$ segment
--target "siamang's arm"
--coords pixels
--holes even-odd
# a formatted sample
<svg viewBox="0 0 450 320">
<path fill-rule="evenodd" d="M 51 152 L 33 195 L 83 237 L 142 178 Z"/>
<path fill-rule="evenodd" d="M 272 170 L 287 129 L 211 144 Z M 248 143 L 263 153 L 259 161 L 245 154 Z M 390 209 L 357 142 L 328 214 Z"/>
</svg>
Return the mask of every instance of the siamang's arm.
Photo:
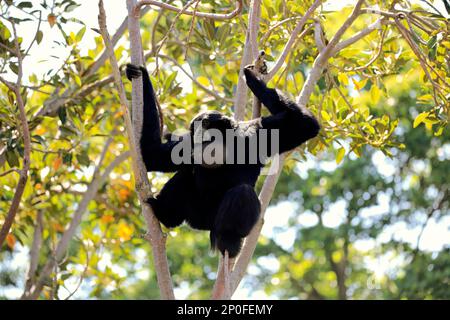
<svg viewBox="0 0 450 320">
<path fill-rule="evenodd" d="M 265 83 L 255 74 L 252 67 L 249 66 L 244 69 L 247 85 L 258 99 L 268 108 L 272 115 L 267 117 L 262 117 L 261 124 L 263 129 L 279 129 L 279 152 L 281 153 L 293 149 L 308 140 L 316 136 L 319 132 L 320 126 L 317 120 L 309 110 L 285 97 L 282 93 L 275 89 L 267 87 Z"/>
<path fill-rule="evenodd" d="M 143 113 L 143 125 L 141 135 L 140 144 L 143 160 L 146 166 L 147 171 L 175 172 L 181 167 L 175 164 L 172 160 L 171 156 L 172 150 L 180 141 L 170 141 L 166 143 L 162 143 L 161 138 L 161 131 L 159 113 L 155 94 L 147 71 L 145 67 L 128 64 L 126 70 L 126 75 L 129 80 L 142 76 L 143 86 L 143 96 L 144 100 Z"/>
</svg>

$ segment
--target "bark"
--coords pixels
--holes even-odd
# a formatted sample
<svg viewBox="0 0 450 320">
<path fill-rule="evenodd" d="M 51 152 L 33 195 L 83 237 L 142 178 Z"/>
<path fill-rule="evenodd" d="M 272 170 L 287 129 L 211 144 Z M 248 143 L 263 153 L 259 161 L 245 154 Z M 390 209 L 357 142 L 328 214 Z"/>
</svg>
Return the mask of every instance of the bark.
<svg viewBox="0 0 450 320">
<path fill-rule="evenodd" d="M 99 0 L 99 24 L 109 57 L 124 116 L 132 160 L 133 171 L 135 176 L 137 193 L 142 206 L 142 211 L 148 230 L 148 239 L 152 246 L 152 250 L 159 288 L 163 299 L 174 299 L 173 287 L 165 250 L 165 238 L 161 230 L 159 223 L 153 214 L 151 207 L 145 203 L 145 199 L 150 196 L 150 185 L 147 178 L 145 166 L 140 155 L 138 139 L 140 133 L 138 129 L 142 123 L 143 102 L 142 95 L 142 80 L 133 81 L 132 103 L 133 105 L 133 121 L 132 123 L 124 88 L 121 78 L 118 64 L 114 54 L 114 49 L 106 25 L 106 17 L 102 0 Z M 135 14 L 136 0 L 127 0 L 128 16 L 128 24 L 130 35 L 132 63 L 138 64 L 142 64 L 143 60 L 143 56 L 139 26 L 139 13 Z"/>
</svg>

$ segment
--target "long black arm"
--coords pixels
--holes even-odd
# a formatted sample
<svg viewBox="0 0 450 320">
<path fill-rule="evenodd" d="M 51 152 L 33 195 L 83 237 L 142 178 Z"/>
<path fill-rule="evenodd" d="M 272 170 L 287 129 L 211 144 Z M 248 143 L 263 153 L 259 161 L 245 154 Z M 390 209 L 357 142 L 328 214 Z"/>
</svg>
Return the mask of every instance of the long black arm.
<svg viewBox="0 0 450 320">
<path fill-rule="evenodd" d="M 173 172 L 180 169 L 181 164 L 175 164 L 172 159 L 172 149 L 181 141 L 170 141 L 162 144 L 161 135 L 161 130 L 160 117 L 155 94 L 149 75 L 145 67 L 128 64 L 126 70 L 126 74 L 129 80 L 142 76 L 144 105 L 143 108 L 143 125 L 141 133 L 140 146 L 144 163 L 145 163 L 147 171 Z"/>
<path fill-rule="evenodd" d="M 247 67 L 244 69 L 247 85 L 254 94 L 268 109 L 272 115 L 267 117 L 262 117 L 261 122 L 263 129 L 279 129 L 279 153 L 293 149 L 308 140 L 317 136 L 320 130 L 320 126 L 317 120 L 309 110 L 289 99 L 276 89 L 268 88 L 264 82 L 255 74 L 251 67 Z"/>
</svg>

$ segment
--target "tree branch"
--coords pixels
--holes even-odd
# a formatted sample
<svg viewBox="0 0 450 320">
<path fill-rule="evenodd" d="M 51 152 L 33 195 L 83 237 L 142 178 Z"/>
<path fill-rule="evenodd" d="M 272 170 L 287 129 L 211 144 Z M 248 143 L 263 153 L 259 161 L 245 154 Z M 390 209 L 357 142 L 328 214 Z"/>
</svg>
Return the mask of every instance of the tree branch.
<svg viewBox="0 0 450 320">
<path fill-rule="evenodd" d="M 354 43 L 365 37 L 374 31 L 377 30 L 381 29 L 386 20 L 385 18 L 380 18 L 370 25 L 362 30 L 358 33 L 351 37 L 337 44 L 333 51 L 332 55 L 333 55 L 338 52 L 344 48 L 349 46 Z"/>
<path fill-rule="evenodd" d="M 201 18 L 207 18 L 220 21 L 227 20 L 231 19 L 237 16 L 242 10 L 242 0 L 236 0 L 236 8 L 231 12 L 227 14 L 221 14 L 209 13 L 194 11 L 184 11 L 183 14 L 188 15 L 194 16 Z M 140 11 L 143 6 L 152 5 L 156 6 L 162 9 L 173 11 L 179 13 L 182 9 L 179 8 L 166 3 L 150 0 L 142 0 L 137 3 L 133 9 L 133 14 L 136 16 Z"/>
<path fill-rule="evenodd" d="M 37 268 L 38 268 L 40 250 L 42 243 L 43 221 L 43 213 L 40 209 L 37 214 L 36 221 L 33 238 L 32 246 L 30 250 L 30 261 L 29 268 L 26 281 L 24 293 L 23 293 L 22 297 L 25 297 L 29 292 L 35 281 Z"/>
<path fill-rule="evenodd" d="M 126 129 L 128 137 L 132 160 L 133 171 L 135 176 L 137 193 L 142 207 L 142 211 L 147 227 L 153 255 L 158 284 L 163 299 L 174 299 L 173 287 L 165 250 L 165 238 L 161 230 L 158 220 L 154 217 L 152 209 L 145 201 L 149 196 L 151 192 L 150 185 L 147 178 L 147 172 L 140 153 L 140 147 L 138 142 L 141 134 L 138 128 L 142 127 L 143 102 L 142 91 L 142 79 L 133 79 L 132 86 L 133 124 L 131 121 L 128 104 L 117 61 L 114 54 L 114 50 L 107 29 L 105 13 L 102 0 L 99 0 L 99 25 L 109 56 L 110 61 L 124 116 Z M 131 62 L 135 64 L 142 64 L 143 60 L 143 56 L 139 25 L 139 14 L 135 14 L 134 9 L 136 5 L 136 0 L 127 0 L 128 16 L 128 27 L 130 35 L 131 53 Z"/>
<path fill-rule="evenodd" d="M 267 76 L 267 80 L 270 80 L 276 74 L 283 64 L 287 56 L 291 50 L 296 40 L 298 35 L 302 30 L 307 21 L 311 16 L 314 12 L 317 7 L 321 5 L 322 0 L 315 0 L 314 2 L 297 24 L 291 35 L 282 52 L 276 61 L 273 67 Z"/>
<path fill-rule="evenodd" d="M 260 14 L 261 0 L 252 0 L 249 11 L 249 20 L 247 33 L 241 61 L 239 76 L 235 95 L 234 110 L 234 118 L 239 121 L 244 120 L 245 116 L 245 108 L 247 101 L 247 92 L 248 90 L 244 79 L 244 75 L 243 71 L 245 66 L 251 63 L 256 58 L 257 52 L 257 42 L 256 35 L 258 35 Z"/>
<path fill-rule="evenodd" d="M 250 262 L 257 244 L 258 238 L 263 225 L 265 211 L 269 203 L 282 169 L 284 161 L 288 154 L 283 154 L 279 156 L 280 163 L 273 162 L 271 168 L 271 172 L 275 172 L 275 174 L 269 175 L 266 179 L 260 194 L 261 208 L 261 214 L 259 220 L 246 240 L 239 256 L 236 261 L 234 269 L 231 275 L 231 294 L 236 290 L 245 273 L 247 267 Z M 356 19 L 360 14 L 361 7 L 365 0 L 358 0 L 351 14 L 336 33 L 332 39 L 315 60 L 313 67 L 306 80 L 298 99 L 300 105 L 306 106 L 314 89 L 315 85 L 319 79 L 322 73 L 324 67 L 329 58 L 332 54 L 334 48 L 344 33 Z"/>
<path fill-rule="evenodd" d="M 158 57 L 163 58 L 161 59 L 169 60 L 178 68 L 188 77 L 190 78 L 193 83 L 204 91 L 208 94 L 214 97 L 219 100 L 223 100 L 223 101 L 228 103 L 232 103 L 231 99 L 224 96 L 219 95 L 216 91 L 210 89 L 203 85 L 195 79 L 193 75 L 192 75 L 180 64 L 173 58 L 169 56 L 162 54 L 158 54 Z M 144 55 L 145 60 L 153 54 L 154 53 L 150 52 Z"/>
</svg>

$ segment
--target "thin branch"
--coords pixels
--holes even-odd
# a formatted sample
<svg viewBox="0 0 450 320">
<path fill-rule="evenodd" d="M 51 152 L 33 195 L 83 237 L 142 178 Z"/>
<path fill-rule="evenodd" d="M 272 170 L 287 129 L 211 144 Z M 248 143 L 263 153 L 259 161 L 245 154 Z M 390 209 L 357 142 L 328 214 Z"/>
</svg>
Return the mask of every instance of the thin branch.
<svg viewBox="0 0 450 320">
<path fill-rule="evenodd" d="M 172 282 L 165 250 L 165 238 L 161 230 L 160 224 L 154 215 L 151 207 L 144 201 L 151 193 L 150 185 L 148 181 L 146 169 L 140 153 L 139 137 L 141 133 L 138 129 L 142 127 L 143 100 L 142 93 L 142 79 L 133 79 L 132 86 L 133 124 L 131 121 L 128 104 L 117 61 L 114 54 L 114 49 L 111 42 L 106 23 L 106 16 L 103 5 L 103 1 L 99 0 L 99 22 L 100 30 L 108 52 L 116 85 L 119 95 L 121 106 L 124 116 L 131 154 L 133 171 L 135 176 L 137 193 L 142 207 L 142 211 L 148 230 L 148 237 L 152 246 L 152 250 L 157 279 L 161 294 L 163 299 L 174 299 L 174 295 Z M 143 64 L 143 56 L 139 25 L 139 15 L 134 14 L 133 11 L 136 5 L 136 0 L 127 0 L 128 16 L 131 50 L 131 62 L 135 64 Z"/>
<path fill-rule="evenodd" d="M 314 89 L 315 85 L 320 78 L 324 67 L 329 58 L 336 52 L 334 50 L 342 36 L 345 32 L 356 19 L 360 14 L 361 7 L 365 0 L 358 0 L 358 1 L 349 17 L 346 20 L 323 50 L 317 57 L 314 62 L 312 69 L 308 75 L 308 76 L 297 100 L 300 105 L 306 106 Z"/>
<path fill-rule="evenodd" d="M 43 220 L 43 211 L 39 210 L 37 214 L 35 227 L 34 232 L 32 245 L 30 251 L 30 261 L 23 297 L 26 296 L 33 285 L 35 281 L 36 276 L 36 272 L 38 267 L 40 253 L 40 249 L 42 244 Z"/>
<path fill-rule="evenodd" d="M 83 76 L 89 76 L 95 74 L 106 62 L 109 56 L 108 53 L 107 49 L 105 48 L 98 58 L 89 66 L 83 74 Z M 113 46 L 115 46 L 122 37 L 128 27 L 128 17 L 126 17 L 121 24 L 114 34 L 111 39 Z M 141 17 L 145 15 L 149 10 L 150 12 L 150 7 L 141 10 Z"/>
<path fill-rule="evenodd" d="M 256 58 L 257 50 L 257 42 L 256 35 L 258 34 L 259 26 L 260 12 L 261 0 L 252 0 L 249 11 L 249 18 L 247 33 L 242 56 L 237 87 L 235 92 L 234 113 L 235 119 L 239 121 L 244 120 L 246 111 L 245 108 L 247 100 L 247 94 L 248 90 L 244 79 L 244 75 L 243 71 L 245 66 L 249 64 Z"/>
<path fill-rule="evenodd" d="M 23 58 L 20 50 L 20 46 L 15 24 L 12 22 L 16 55 L 18 59 L 18 74 L 16 82 L 12 89 L 16 97 L 17 106 L 19 110 L 19 119 L 21 123 L 21 132 L 24 142 L 24 155 L 22 167 L 20 175 L 12 201 L 4 222 L 0 231 L 0 249 L 2 246 L 4 241 L 10 230 L 16 216 L 28 178 L 28 173 L 30 166 L 31 141 L 27 117 L 25 109 L 25 105 L 20 91 L 22 82 L 23 68 Z"/>
<path fill-rule="evenodd" d="M 160 42 L 157 48 L 155 53 L 156 59 L 156 66 L 155 68 L 156 72 L 159 72 L 159 62 L 158 56 L 161 49 L 171 33 L 172 33 L 177 21 L 183 13 L 185 13 L 189 7 L 195 3 L 199 4 L 198 3 L 197 0 L 189 0 L 177 14 L 172 22 L 163 38 Z M 195 9 L 194 12 L 196 11 Z"/>
<path fill-rule="evenodd" d="M 282 25 L 292 21 L 298 20 L 302 18 L 304 16 L 293 16 L 295 17 L 290 17 L 282 20 L 278 22 L 269 28 L 261 37 L 259 43 L 259 44 L 261 47 L 270 36 L 274 30 Z"/>
<path fill-rule="evenodd" d="M 338 52 L 344 48 L 349 46 L 354 43 L 365 37 L 374 31 L 377 30 L 381 29 L 383 24 L 385 23 L 386 19 L 382 18 L 380 18 L 370 25 L 362 30 L 358 33 L 351 37 L 337 44 L 333 51 L 332 55 L 333 55 Z"/>
<path fill-rule="evenodd" d="M 0 77 L 0 82 L 2 82 L 9 90 L 14 91 L 14 84 L 9 81 L 5 79 L 1 76 Z"/>
<path fill-rule="evenodd" d="M 2 173 L 0 173 L 0 177 L 2 177 L 14 172 L 20 174 L 21 172 L 21 170 L 16 168 L 11 168 L 13 169 L 10 169 Z"/>
<path fill-rule="evenodd" d="M 212 96 L 219 100 L 223 100 L 223 101 L 228 103 L 232 103 L 232 99 L 220 95 L 215 91 L 210 89 L 203 85 L 195 79 L 193 75 L 192 75 L 180 64 L 173 58 L 169 56 L 162 54 L 158 54 L 159 57 L 165 60 L 169 60 L 178 68 L 189 78 L 190 78 L 193 83 L 207 93 Z M 146 61 L 148 57 L 152 56 L 151 52 L 148 53 L 144 55 Z"/>
<path fill-rule="evenodd" d="M 267 80 L 271 79 L 281 67 L 286 59 L 287 56 L 291 50 L 293 45 L 297 38 L 297 36 L 302 30 L 307 21 L 312 15 L 317 7 L 321 6 L 322 0 L 315 0 L 311 7 L 307 10 L 305 14 L 300 20 L 293 31 L 281 54 L 280 54 L 273 67 L 270 71 L 267 76 Z"/>
<path fill-rule="evenodd" d="M 196 17 L 207 18 L 220 21 L 227 20 L 231 19 L 237 16 L 242 10 L 242 0 L 236 0 L 236 8 L 231 12 L 227 14 L 220 14 L 210 13 L 191 11 L 186 11 L 182 13 L 185 15 L 189 15 L 193 16 L 195 14 Z M 150 0 L 141 0 L 135 5 L 134 10 L 134 15 L 138 14 L 143 6 L 151 5 L 156 6 L 162 9 L 173 11 L 179 13 L 182 9 L 179 8 L 166 3 Z"/>
<path fill-rule="evenodd" d="M 356 67 L 354 68 L 346 69 L 346 71 L 355 72 L 360 71 L 366 69 L 374 63 L 380 56 L 382 52 L 384 42 L 387 32 L 388 28 L 387 27 L 381 32 L 381 36 L 380 41 L 378 45 L 377 51 L 373 56 L 365 65 Z"/>
</svg>

